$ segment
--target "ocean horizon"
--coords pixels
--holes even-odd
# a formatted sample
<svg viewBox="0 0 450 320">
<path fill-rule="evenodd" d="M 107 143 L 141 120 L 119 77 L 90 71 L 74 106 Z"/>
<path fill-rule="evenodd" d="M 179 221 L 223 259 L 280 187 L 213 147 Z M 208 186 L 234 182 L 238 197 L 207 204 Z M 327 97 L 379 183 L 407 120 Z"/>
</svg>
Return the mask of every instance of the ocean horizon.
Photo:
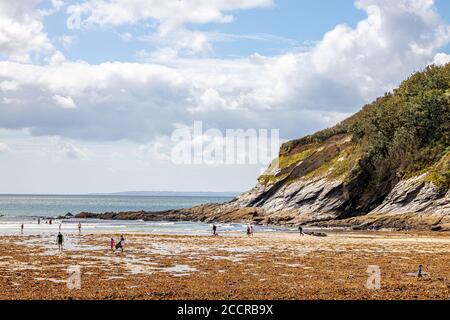
<svg viewBox="0 0 450 320">
<path fill-rule="evenodd" d="M 57 217 L 70 213 L 74 215 L 83 212 L 102 213 L 107 212 L 146 211 L 153 211 L 155 212 L 176 209 L 188 208 L 193 206 L 211 203 L 223 203 L 232 200 L 233 196 L 216 196 L 212 193 L 210 196 L 192 195 L 188 196 L 180 195 L 162 195 L 158 196 L 154 195 L 137 195 L 109 194 L 95 195 L 91 194 L 79 195 L 47 194 L 4 194 L 0 195 L 0 218 L 41 217 Z"/>
</svg>

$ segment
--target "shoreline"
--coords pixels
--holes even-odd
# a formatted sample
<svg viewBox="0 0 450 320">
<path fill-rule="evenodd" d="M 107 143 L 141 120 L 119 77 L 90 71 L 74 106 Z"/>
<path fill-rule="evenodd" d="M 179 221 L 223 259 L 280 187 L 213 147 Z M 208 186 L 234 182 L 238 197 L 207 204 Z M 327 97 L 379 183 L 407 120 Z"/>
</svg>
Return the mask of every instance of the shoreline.
<svg viewBox="0 0 450 320">
<path fill-rule="evenodd" d="M 218 237 L 199 235 L 166 235 L 135 233 L 125 233 L 125 252 L 112 252 L 108 247 L 110 237 L 119 238 L 120 233 L 66 233 L 66 251 L 58 253 L 53 234 L 0 236 L 0 252 L 6 253 L 0 257 L 0 299 L 185 299 L 189 300 L 202 299 L 248 300 L 287 299 L 302 300 L 321 299 L 448 299 L 450 295 L 450 238 L 446 233 L 416 232 L 405 233 L 395 232 L 340 231 L 328 234 L 325 238 L 308 236 L 301 237 L 295 233 L 278 232 L 256 233 L 254 238 L 249 238 L 241 233 L 225 233 Z M 381 271 L 381 288 L 375 291 L 367 288 L 368 266 L 378 265 Z M 67 287 L 68 271 L 73 266 L 81 268 L 81 288 L 73 290 Z M 427 276 L 422 279 L 414 277 L 418 264 L 423 264 Z"/>
<path fill-rule="evenodd" d="M 341 228 L 349 230 L 379 230 L 406 231 L 410 230 L 444 232 L 450 231 L 450 216 L 442 215 L 409 213 L 399 214 L 370 214 L 342 219 L 329 218 L 317 220 L 312 220 L 295 212 L 287 211 L 268 213 L 261 209 L 252 207 L 237 208 L 227 208 L 228 203 L 223 204 L 210 204 L 184 209 L 177 209 L 157 212 L 145 211 L 108 212 L 100 213 L 83 212 L 76 214 L 74 218 L 109 220 L 118 220 L 131 221 L 135 220 L 150 221 L 217 223 L 249 223 L 262 226 L 285 227 L 298 227 L 299 225 L 314 228 L 326 229 Z M 65 215 L 58 218 L 66 219 Z"/>
</svg>

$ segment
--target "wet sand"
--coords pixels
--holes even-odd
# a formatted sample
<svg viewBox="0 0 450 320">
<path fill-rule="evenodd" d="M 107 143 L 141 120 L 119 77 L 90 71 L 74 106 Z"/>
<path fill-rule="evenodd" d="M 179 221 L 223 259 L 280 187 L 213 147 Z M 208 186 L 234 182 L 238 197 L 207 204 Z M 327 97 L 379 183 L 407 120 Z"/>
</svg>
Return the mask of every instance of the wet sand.
<svg viewBox="0 0 450 320">
<path fill-rule="evenodd" d="M 126 244 L 124 253 L 109 251 L 109 239 L 113 236 L 116 240 L 121 235 L 101 234 L 70 234 L 66 236 L 66 249 L 62 254 L 57 251 L 55 235 L 13 236 L 0 236 L 0 299 L 297 299 L 450 299 L 450 233 L 421 233 L 345 232 L 331 233 L 324 238 L 287 233 L 257 233 L 253 239 L 240 234 L 229 234 L 217 237 L 134 234 L 125 234 Z M 381 289 L 367 289 L 368 275 L 367 270 L 370 265 L 379 266 L 381 273 Z M 68 268 L 80 266 L 80 289 L 67 287 Z M 418 280 L 416 273 L 419 264 L 423 264 L 427 276 Z M 76 273 L 71 279 L 76 279 Z"/>
</svg>

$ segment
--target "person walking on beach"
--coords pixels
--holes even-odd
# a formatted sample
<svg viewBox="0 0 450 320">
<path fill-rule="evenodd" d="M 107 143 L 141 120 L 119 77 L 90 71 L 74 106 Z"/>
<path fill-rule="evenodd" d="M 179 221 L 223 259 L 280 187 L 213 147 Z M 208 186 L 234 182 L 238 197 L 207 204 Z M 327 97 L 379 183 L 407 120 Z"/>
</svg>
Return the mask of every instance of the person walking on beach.
<svg viewBox="0 0 450 320">
<path fill-rule="evenodd" d="M 217 227 L 214 223 L 213 226 L 213 236 L 217 236 L 218 235 L 217 232 Z"/>
<path fill-rule="evenodd" d="M 78 225 L 78 230 L 80 234 L 81 232 L 81 222 L 79 222 Z"/>
<path fill-rule="evenodd" d="M 63 250 L 63 243 L 64 239 L 62 234 L 61 233 L 60 231 L 57 236 L 57 239 L 58 249 L 61 253 Z"/>
<path fill-rule="evenodd" d="M 252 238 L 254 235 L 254 228 L 252 224 L 250 224 L 250 234 Z"/>
<path fill-rule="evenodd" d="M 22 222 L 21 227 L 21 233 L 23 234 L 24 229 L 24 225 Z"/>
<path fill-rule="evenodd" d="M 246 232 L 248 237 L 252 236 L 251 235 L 251 228 L 249 223 L 247 226 L 247 231 Z"/>
<path fill-rule="evenodd" d="M 50 226 L 52 223 L 52 219 L 50 219 L 49 222 Z"/>
<path fill-rule="evenodd" d="M 423 278 L 423 266 L 421 265 L 419 265 L 418 272 L 418 278 Z"/>
<path fill-rule="evenodd" d="M 59 226 L 59 231 L 61 231 L 62 225 L 62 223 L 60 223 Z"/>
<path fill-rule="evenodd" d="M 39 226 L 41 221 L 40 218 L 38 218 L 38 224 Z"/>
<path fill-rule="evenodd" d="M 115 247 L 115 240 L 112 238 L 111 237 L 110 244 L 111 251 L 114 251 Z"/>
<path fill-rule="evenodd" d="M 298 227 L 300 236 L 304 236 L 304 234 L 302 226 L 300 226 Z"/>
</svg>

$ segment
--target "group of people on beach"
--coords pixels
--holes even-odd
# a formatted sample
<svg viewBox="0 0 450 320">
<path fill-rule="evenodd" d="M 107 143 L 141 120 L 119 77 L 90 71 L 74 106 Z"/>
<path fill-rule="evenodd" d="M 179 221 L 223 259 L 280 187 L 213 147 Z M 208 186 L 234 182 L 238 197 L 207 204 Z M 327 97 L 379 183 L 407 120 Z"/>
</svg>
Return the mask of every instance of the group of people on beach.
<svg viewBox="0 0 450 320">
<path fill-rule="evenodd" d="M 246 231 L 247 236 L 249 237 L 253 237 L 254 235 L 254 229 L 253 225 L 249 223 L 247 226 Z M 213 236 L 218 236 L 217 229 L 217 227 L 214 223 L 212 227 Z M 300 236 L 304 236 L 305 234 L 303 230 L 302 226 L 299 226 L 298 228 Z"/>
<path fill-rule="evenodd" d="M 247 230 L 246 232 L 248 237 L 253 237 L 254 233 L 254 230 L 253 225 L 249 224 L 247 226 Z M 217 227 L 214 223 L 212 227 L 212 234 L 213 236 L 217 236 L 219 235 L 217 231 Z"/>
<path fill-rule="evenodd" d="M 120 249 L 122 253 L 123 252 L 125 244 L 125 239 L 123 235 L 121 235 L 120 240 L 116 243 L 115 239 L 113 238 L 111 238 L 110 243 L 110 247 L 112 251 L 114 251 Z"/>
<path fill-rule="evenodd" d="M 78 230 L 81 234 L 81 230 L 82 226 L 80 221 L 78 224 Z M 22 223 L 20 229 L 21 227 L 21 233 L 23 234 L 24 229 L 25 227 L 24 223 Z M 38 225 L 42 224 L 41 223 L 41 219 L 39 217 L 37 221 Z M 51 225 L 52 223 L 52 219 L 48 219 L 50 220 L 45 222 L 49 224 Z M 62 223 L 60 223 L 59 226 L 59 231 L 63 230 L 62 229 Z"/>
<path fill-rule="evenodd" d="M 112 238 L 111 237 L 110 243 L 110 247 L 112 251 L 114 251 L 120 249 L 122 253 L 123 252 L 125 244 L 125 239 L 123 235 L 121 235 L 120 239 L 116 244 L 116 241 Z M 60 231 L 57 236 L 56 240 L 58 247 L 58 251 L 61 252 L 63 251 L 64 237 Z"/>
<path fill-rule="evenodd" d="M 116 243 L 115 239 L 113 238 L 110 239 L 110 247 L 111 251 L 119 250 L 120 249 L 123 253 L 125 244 L 125 239 L 123 235 L 121 235 L 120 240 Z M 56 238 L 56 240 L 58 247 L 58 252 L 62 252 L 64 248 L 64 237 L 61 231 L 61 223 L 58 230 L 60 230 Z M 246 233 L 248 237 L 253 237 L 254 233 L 254 229 L 252 223 L 247 225 Z M 423 266 L 419 264 L 417 275 L 418 278 L 423 278 L 424 273 L 423 270 Z M 212 228 L 213 236 L 218 236 L 217 227 L 214 223 Z M 305 234 L 301 225 L 298 228 L 300 236 L 304 236 Z M 81 233 L 81 222 L 78 222 L 78 229 Z M 24 229 L 24 225 L 22 222 L 21 227 L 22 234 Z M 38 224 L 40 224 L 40 219 L 38 219 Z M 52 224 L 51 220 L 49 220 L 49 224 Z"/>
<path fill-rule="evenodd" d="M 54 220 L 50 219 L 48 220 L 44 220 L 46 224 L 50 224 L 51 225 L 53 221 Z M 40 226 L 41 222 L 41 218 L 38 218 L 37 222 Z"/>
<path fill-rule="evenodd" d="M 125 243 L 125 239 L 123 235 L 121 235 L 120 239 L 116 244 L 116 241 L 112 238 L 111 237 L 110 243 L 110 247 L 112 251 L 118 250 L 120 249 L 122 253 L 124 250 Z M 56 242 L 58 246 L 58 251 L 61 252 L 64 250 L 64 237 L 61 231 L 62 227 L 62 223 L 60 223 L 59 226 L 59 231 L 56 237 Z M 81 222 L 78 222 L 78 231 L 81 233 L 82 226 Z M 23 222 L 20 226 L 21 230 L 22 235 L 25 227 Z M 40 226 L 41 222 L 41 220 L 42 219 L 38 218 L 37 222 Z M 52 219 L 50 219 L 45 223 L 52 224 Z"/>
<path fill-rule="evenodd" d="M 59 225 L 59 231 L 57 235 L 56 240 L 58 247 L 58 251 L 61 252 L 63 251 L 64 247 L 64 237 L 62 233 L 61 234 L 62 224 L 61 222 Z M 78 224 L 78 230 L 81 234 L 81 230 L 82 226 L 80 221 Z M 21 228 L 21 232 L 23 235 L 24 229 L 24 223 L 22 223 L 20 227 Z M 50 219 L 45 223 L 50 225 L 53 223 L 52 219 Z M 41 223 L 41 218 L 38 218 L 37 223 L 39 226 Z"/>
</svg>

